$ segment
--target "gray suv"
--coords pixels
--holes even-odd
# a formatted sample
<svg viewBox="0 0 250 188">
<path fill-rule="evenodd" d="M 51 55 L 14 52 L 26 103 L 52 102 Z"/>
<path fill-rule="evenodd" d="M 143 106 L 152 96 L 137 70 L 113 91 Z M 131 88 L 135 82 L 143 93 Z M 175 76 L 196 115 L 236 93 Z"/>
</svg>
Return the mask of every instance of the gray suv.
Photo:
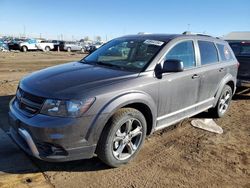
<svg viewBox="0 0 250 188">
<path fill-rule="evenodd" d="M 78 42 L 65 41 L 61 41 L 59 44 L 59 48 L 61 51 L 65 51 L 69 52 L 74 51 L 80 51 L 84 52 L 85 51 L 83 46 L 80 46 L 82 45 Z"/>
<path fill-rule="evenodd" d="M 232 96 L 235 92 L 237 69 L 238 71 L 237 61 L 228 43 L 222 40 L 208 36 L 188 35 L 146 34 L 126 36 L 112 40 L 79 61 L 56 66 L 35 72 L 23 78 L 18 87 L 16 95 L 10 103 L 9 119 L 11 124 L 10 133 L 19 146 L 28 153 L 40 159 L 48 161 L 63 161 L 90 158 L 96 155 L 108 165 L 115 167 L 125 164 L 135 157 L 142 145 L 146 136 L 156 131 L 167 127 L 189 117 L 209 109 L 217 117 L 221 117 L 227 112 Z"/>
</svg>

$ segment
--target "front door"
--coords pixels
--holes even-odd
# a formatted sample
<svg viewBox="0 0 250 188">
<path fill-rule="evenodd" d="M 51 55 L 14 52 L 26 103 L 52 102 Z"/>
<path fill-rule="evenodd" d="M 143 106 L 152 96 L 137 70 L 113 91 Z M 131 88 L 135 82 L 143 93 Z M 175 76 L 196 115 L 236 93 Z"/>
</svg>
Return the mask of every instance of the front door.
<svg viewBox="0 0 250 188">
<path fill-rule="evenodd" d="M 165 57 L 165 60 L 170 59 L 174 59 L 183 61 L 184 67 L 184 71 L 175 73 L 165 73 L 160 81 L 159 98 L 159 103 L 157 123 L 157 128 L 162 128 L 167 126 L 175 121 L 177 121 L 185 116 L 195 109 L 194 105 L 197 103 L 200 83 L 200 79 L 201 75 L 197 74 L 196 63 L 196 59 L 194 47 L 194 42 L 191 40 L 185 40 L 187 41 L 182 41 L 174 45 L 170 50 Z"/>
</svg>

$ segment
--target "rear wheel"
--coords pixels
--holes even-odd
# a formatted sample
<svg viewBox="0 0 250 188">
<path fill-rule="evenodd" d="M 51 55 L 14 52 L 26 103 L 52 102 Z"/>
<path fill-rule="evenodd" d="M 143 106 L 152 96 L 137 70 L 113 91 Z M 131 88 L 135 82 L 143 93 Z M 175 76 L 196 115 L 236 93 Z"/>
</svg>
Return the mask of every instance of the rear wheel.
<svg viewBox="0 0 250 188">
<path fill-rule="evenodd" d="M 50 47 L 48 46 L 45 47 L 45 52 L 49 52 L 50 51 Z"/>
<path fill-rule="evenodd" d="M 216 117 L 220 117 L 219 118 L 223 116 L 224 116 L 224 115 L 228 110 L 232 97 L 232 90 L 230 86 L 229 85 L 225 85 L 222 91 L 216 106 L 209 111 Z"/>
<path fill-rule="evenodd" d="M 114 114 L 109 123 L 105 128 L 98 144 L 97 150 L 97 154 L 100 159 L 108 165 L 112 167 L 117 167 L 123 164 L 125 164 L 132 160 L 136 155 L 140 149 L 143 143 L 146 136 L 146 126 L 147 126 L 145 118 L 141 112 L 135 109 L 131 108 L 122 108 Z"/>
<path fill-rule="evenodd" d="M 27 52 L 28 50 L 29 49 L 25 46 L 22 46 L 21 50 L 24 52 Z"/>
</svg>

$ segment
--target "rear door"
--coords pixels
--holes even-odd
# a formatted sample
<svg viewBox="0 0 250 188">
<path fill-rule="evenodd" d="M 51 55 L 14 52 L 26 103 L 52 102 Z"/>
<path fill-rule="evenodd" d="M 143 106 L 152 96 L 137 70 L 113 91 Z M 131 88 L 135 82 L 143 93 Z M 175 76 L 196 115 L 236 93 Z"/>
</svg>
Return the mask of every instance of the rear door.
<svg viewBox="0 0 250 188">
<path fill-rule="evenodd" d="M 219 55 L 217 49 L 217 48 L 214 42 L 203 40 L 199 40 L 197 41 L 199 52 L 200 52 L 199 73 L 201 76 L 201 81 L 198 99 L 198 102 L 203 103 L 201 102 L 208 101 L 212 104 L 212 100 L 215 95 L 215 94 L 222 79 L 226 74 L 226 72 L 225 65 L 219 61 Z"/>
</svg>

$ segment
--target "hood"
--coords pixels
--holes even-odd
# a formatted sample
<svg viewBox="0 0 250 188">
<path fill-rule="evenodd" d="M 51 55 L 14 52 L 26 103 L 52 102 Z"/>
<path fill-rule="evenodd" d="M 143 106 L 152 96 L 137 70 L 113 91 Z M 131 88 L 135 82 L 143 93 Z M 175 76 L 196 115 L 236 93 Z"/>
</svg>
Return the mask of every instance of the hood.
<svg viewBox="0 0 250 188">
<path fill-rule="evenodd" d="M 32 94 L 39 96 L 48 98 L 63 99 L 67 99 L 78 98 L 87 92 L 98 87 L 103 87 L 104 85 L 111 84 L 115 82 L 119 82 L 123 80 L 130 79 L 138 76 L 138 73 L 124 71 L 86 64 L 78 62 L 73 62 L 44 69 L 33 73 L 23 78 L 20 83 L 20 87 L 24 90 Z"/>
</svg>

